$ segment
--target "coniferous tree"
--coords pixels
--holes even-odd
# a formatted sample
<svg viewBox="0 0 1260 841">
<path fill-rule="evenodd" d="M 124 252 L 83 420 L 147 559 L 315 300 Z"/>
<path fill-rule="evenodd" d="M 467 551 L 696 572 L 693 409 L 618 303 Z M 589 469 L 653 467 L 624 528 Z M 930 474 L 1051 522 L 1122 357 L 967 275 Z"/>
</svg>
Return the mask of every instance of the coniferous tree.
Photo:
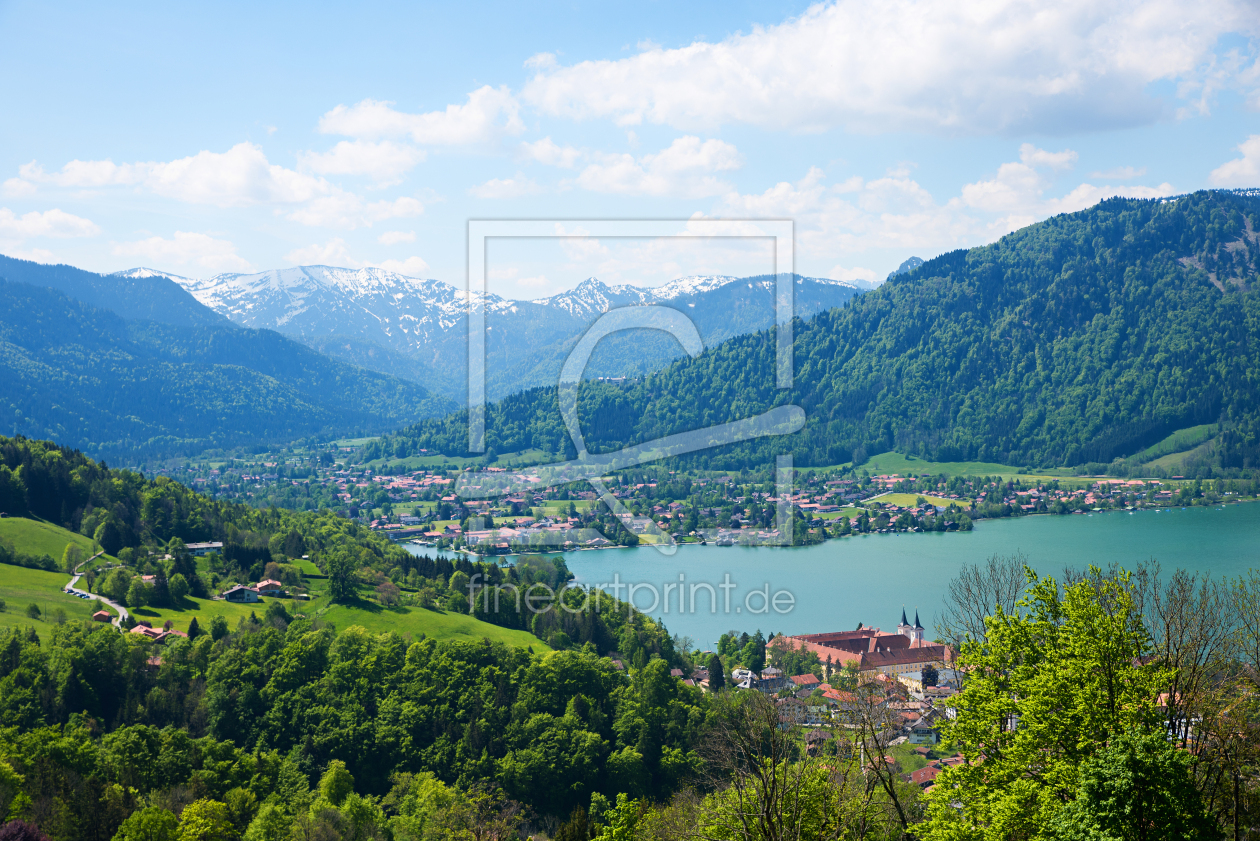
<svg viewBox="0 0 1260 841">
<path fill-rule="evenodd" d="M 708 671 L 709 688 L 711 692 L 718 692 L 725 688 L 725 680 L 724 667 L 721 659 L 719 655 L 715 653 L 710 655 L 707 667 Z"/>
</svg>

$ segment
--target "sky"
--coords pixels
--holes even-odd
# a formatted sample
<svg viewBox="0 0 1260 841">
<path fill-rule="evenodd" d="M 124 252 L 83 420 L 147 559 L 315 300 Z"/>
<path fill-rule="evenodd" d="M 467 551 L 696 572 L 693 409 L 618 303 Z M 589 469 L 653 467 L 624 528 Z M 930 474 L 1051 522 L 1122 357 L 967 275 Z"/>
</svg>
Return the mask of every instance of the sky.
<svg viewBox="0 0 1260 841">
<path fill-rule="evenodd" d="M 792 219 L 796 271 L 810 276 L 877 281 L 907 258 L 985 244 L 1027 224 L 1113 196 L 1158 197 L 1217 187 L 1260 187 L 1260 5 L 1254 0 L 1110 2 L 1063 0 L 769 2 L 452 4 L 380 3 L 45 3 L 0 1 L 0 254 L 106 272 L 142 266 L 191 277 L 301 265 L 374 266 L 465 285 L 468 219 L 557 219 L 557 240 L 494 246 L 487 266 L 493 292 L 517 299 L 554 294 L 593 275 L 609 283 L 659 284 L 684 274 L 759 274 L 767 271 L 764 243 L 600 241 L 582 235 L 581 219 L 674 219 L 753 220 L 738 229 L 755 235 L 757 219 Z"/>
</svg>

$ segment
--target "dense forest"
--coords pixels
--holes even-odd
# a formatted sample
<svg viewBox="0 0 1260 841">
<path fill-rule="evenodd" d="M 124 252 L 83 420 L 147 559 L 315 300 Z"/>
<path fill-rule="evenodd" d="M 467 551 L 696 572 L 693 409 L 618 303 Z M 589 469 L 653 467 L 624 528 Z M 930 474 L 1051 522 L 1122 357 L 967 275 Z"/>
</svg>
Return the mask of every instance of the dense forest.
<svg viewBox="0 0 1260 841">
<path fill-rule="evenodd" d="M 453 803 L 477 802 L 477 791 L 540 816 L 563 816 L 597 796 L 666 797 L 698 770 L 694 744 L 705 716 L 704 696 L 670 675 L 692 664 L 660 625 L 602 594 L 583 609 L 563 562 L 527 558 L 512 566 L 416 557 L 358 524 L 326 513 L 302 513 L 213 502 L 170 480 L 110 469 L 76 451 L 46 442 L 0 438 L 0 511 L 44 519 L 87 533 L 111 553 L 130 560 L 138 547 L 169 552 L 152 590 L 168 593 L 167 582 L 183 576 L 204 594 L 208 583 L 182 547 L 183 541 L 222 539 L 224 561 L 242 575 L 258 578 L 265 567 L 305 553 L 326 573 L 334 598 L 354 603 L 365 582 L 388 575 L 412 587 L 441 588 L 448 610 L 474 613 L 487 621 L 533 631 L 564 651 L 546 657 L 484 641 L 442 642 L 332 627 L 318 618 L 291 614 L 276 600 L 232 630 L 222 618 L 154 650 L 140 637 L 93 623 L 50 625 L 51 640 L 19 628 L 0 638 L 0 813 L 29 818 L 57 839 L 112 838 L 126 819 L 139 823 L 168 813 L 199 816 L 198 802 L 215 804 L 239 835 L 271 804 L 286 827 L 301 817 L 315 838 L 324 822 L 336 829 L 359 819 L 404 838 L 418 807 L 401 801 L 441 794 Z M 513 592 L 536 584 L 559 590 L 575 609 L 538 612 L 481 589 L 488 584 Z M 354 799 L 329 793 L 328 769 L 341 772 Z"/>
<path fill-rule="evenodd" d="M 1134 454 L 1181 428 L 1210 423 L 1220 424 L 1216 459 L 1225 470 L 1260 462 L 1260 285 L 1256 284 L 1260 239 L 1260 197 L 1241 193 L 1202 192 L 1172 200 L 1114 199 L 1026 227 L 989 246 L 944 254 L 839 308 L 795 324 L 795 388 L 779 392 L 774 386 L 775 340 L 771 331 L 733 338 L 699 356 L 623 386 L 587 382 L 578 400 L 583 429 L 591 451 L 613 449 L 748 416 L 789 402 L 805 409 L 808 421 L 802 432 L 704 454 L 705 465 L 723 470 L 772 463 L 774 454 L 791 451 L 798 466 L 839 464 L 891 449 L 939 461 L 975 459 L 1036 467 L 1106 462 Z M 535 389 L 487 406 L 487 446 L 498 454 L 535 448 L 572 457 L 573 449 L 559 416 L 554 389 Z M 366 459 L 417 453 L 421 448 L 453 455 L 467 452 L 467 417 L 461 412 L 415 425 L 364 448 Z"/>
<path fill-rule="evenodd" d="M 592 794 L 666 797 L 698 769 L 694 748 L 708 706 L 700 692 L 672 678 L 666 661 L 654 660 L 629 676 L 592 652 L 566 652 L 543 658 L 490 642 L 434 642 L 348 629 L 336 635 L 305 620 L 269 617 L 234 630 L 165 645 L 156 666 L 130 636 L 90 625 L 62 624 L 43 647 L 31 632 L 0 635 L 0 756 L 24 777 L 25 812 L 58 839 L 110 839 L 128 813 L 149 802 L 177 812 L 200 798 L 246 805 L 242 832 L 263 801 L 278 803 L 290 821 L 316 798 L 321 773 L 330 766 L 344 769 L 354 790 L 363 795 L 405 797 L 415 775 L 428 775 L 466 790 L 496 780 L 507 795 L 541 814 L 563 815 L 590 804 Z"/>
<path fill-rule="evenodd" d="M 290 441 L 308 436 L 386 429 L 448 410 L 454 405 L 411 383 L 337 362 L 275 332 L 209 324 L 174 325 L 148 321 L 128 321 L 111 311 L 85 304 L 53 289 L 0 280 L 0 430 L 56 439 L 108 458 L 157 456 L 232 445 Z"/>
</svg>

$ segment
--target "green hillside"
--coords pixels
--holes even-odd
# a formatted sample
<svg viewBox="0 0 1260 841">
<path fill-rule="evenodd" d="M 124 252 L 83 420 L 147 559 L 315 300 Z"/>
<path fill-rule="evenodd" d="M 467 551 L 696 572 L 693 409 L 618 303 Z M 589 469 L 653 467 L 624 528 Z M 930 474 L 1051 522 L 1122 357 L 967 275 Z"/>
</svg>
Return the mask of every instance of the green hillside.
<svg viewBox="0 0 1260 841">
<path fill-rule="evenodd" d="M 361 599 L 351 604 L 334 604 L 326 594 L 309 602 L 286 601 L 289 611 L 327 620 L 339 630 L 358 625 L 378 634 L 395 631 L 418 638 L 421 634 L 436 639 L 484 639 L 541 651 L 551 650 L 541 640 L 526 631 L 499 627 L 466 614 L 403 606 L 387 608 L 370 601 L 370 591 L 364 588 Z M 38 631 L 50 626 L 51 612 L 60 606 L 70 620 L 87 618 L 101 606 L 62 592 L 70 577 L 64 574 L 0 564 L 0 598 L 6 602 L 6 610 L 0 613 L 0 627 L 34 626 Z M 88 556 L 94 552 L 92 540 L 47 522 L 17 517 L 0 518 L 0 539 L 11 541 L 17 551 L 32 555 L 48 554 L 59 561 L 68 542 L 78 544 Z M 265 612 L 266 604 L 245 605 L 186 596 L 181 607 L 142 607 L 131 610 L 137 619 L 146 619 L 159 626 L 169 619 L 177 630 L 186 631 L 193 617 L 206 629 L 215 615 L 223 615 L 234 629 L 241 620 Z M 45 619 L 29 619 L 24 612 L 31 602 L 39 605 Z M 300 562 L 305 572 L 318 574 L 318 570 L 308 561 Z M 321 580 L 316 593 L 327 588 Z M 118 562 L 107 555 L 107 561 Z"/>
<path fill-rule="evenodd" d="M 1028 226 L 988 246 L 943 255 L 795 328 L 795 387 L 787 392 L 775 389 L 775 337 L 768 332 L 739 337 L 625 388 L 585 383 L 578 406 L 588 446 L 606 450 L 737 419 L 788 403 L 802 406 L 809 418 L 802 432 L 705 454 L 705 466 L 721 470 L 772 463 L 775 454 L 791 450 L 799 467 L 863 462 L 873 454 L 894 451 L 937 462 L 979 462 L 1040 467 L 1110 462 L 1143 451 L 1177 430 L 1204 424 L 1223 425 L 1214 458 L 1222 469 L 1260 462 L 1260 197 L 1228 192 L 1202 192 L 1172 200 L 1116 199 Z M 536 389 L 487 407 L 487 444 L 497 453 L 532 448 L 573 454 L 551 389 Z M 364 459 L 429 450 L 464 455 L 467 438 L 466 414 L 423 422 L 364 447 Z"/>
<path fill-rule="evenodd" d="M 101 606 L 93 600 L 85 600 L 67 594 L 62 590 L 70 578 L 61 572 L 49 572 L 10 565 L 0 565 L 0 597 L 5 603 L 5 609 L 0 614 L 0 628 L 33 626 L 42 637 L 47 636 L 54 624 L 53 617 L 57 609 L 63 610 L 68 621 L 88 619 Z M 33 619 L 27 616 L 26 610 L 33 602 L 41 611 L 41 618 Z"/>
<path fill-rule="evenodd" d="M 6 427 L 28 435 L 49 437 L 98 455 L 129 458 L 196 451 L 206 447 L 289 441 L 307 436 L 387 429 L 449 410 L 453 404 L 415 384 L 329 359 L 303 345 L 271 331 L 212 325 L 175 325 L 126 320 L 111 311 L 92 307 L 53 289 L 6 281 L 0 276 L 0 413 Z"/>
<path fill-rule="evenodd" d="M 339 632 L 353 626 L 447 639 L 487 639 L 538 650 L 594 648 L 600 656 L 629 646 L 644 656 L 669 656 L 674 642 L 662 625 L 635 613 L 633 619 L 610 602 L 577 618 L 563 610 L 536 611 L 510 598 L 501 607 L 473 598 L 474 616 L 468 615 L 472 586 L 501 586 L 519 591 L 539 585 L 558 591 L 573 578 L 562 559 L 527 556 L 508 567 L 467 557 L 441 558 L 414 555 L 379 532 L 327 511 L 303 512 L 277 508 L 262 510 L 236 503 L 211 500 L 163 476 L 151 480 L 131 471 L 110 469 L 77 451 L 54 444 L 0 436 L 0 510 L 21 514 L 27 522 L 0 520 L 26 547 L 23 561 L 37 548 L 60 551 L 77 534 L 89 534 L 119 562 L 94 580 L 94 590 L 128 606 L 137 618 L 186 629 L 195 615 L 203 628 L 220 614 L 233 626 L 252 613 L 264 618 L 269 604 L 232 605 L 211 598 L 234 583 L 278 579 L 292 592 L 311 595 L 310 601 L 293 601 L 292 612 L 331 622 Z M 223 543 L 221 551 L 195 558 L 186 544 L 207 541 Z M 59 576 L 30 579 L 52 597 L 67 579 Z M 13 576 L 26 567 L 0 563 L 0 578 Z"/>
<path fill-rule="evenodd" d="M 17 551 L 33 555 L 48 555 L 60 562 L 67 544 L 74 543 L 83 551 L 85 558 L 92 556 L 99 550 L 90 538 L 43 520 L 35 520 L 22 517 L 7 517 L 0 520 L 0 540 L 12 541 Z M 107 554 L 102 558 L 106 562 L 116 562 L 115 558 Z"/>
<path fill-rule="evenodd" d="M 174 628 L 186 632 L 194 616 L 201 628 L 207 629 L 215 616 L 223 616 L 231 629 L 252 615 L 261 617 L 271 601 L 281 601 L 289 614 L 315 618 L 331 623 L 338 632 L 354 626 L 360 626 L 375 634 L 395 632 L 417 638 L 422 635 L 435 639 L 483 639 L 520 647 L 531 647 L 536 651 L 549 651 L 550 647 L 532 634 L 491 624 L 464 613 L 431 610 L 410 606 L 384 607 L 369 600 L 370 593 L 366 589 L 358 602 L 346 604 L 334 603 L 326 596 L 307 601 L 265 599 L 252 605 L 230 603 L 225 601 L 186 597 L 182 608 L 160 607 L 140 607 L 132 611 L 137 619 L 150 621 L 155 627 L 171 621 Z"/>
</svg>

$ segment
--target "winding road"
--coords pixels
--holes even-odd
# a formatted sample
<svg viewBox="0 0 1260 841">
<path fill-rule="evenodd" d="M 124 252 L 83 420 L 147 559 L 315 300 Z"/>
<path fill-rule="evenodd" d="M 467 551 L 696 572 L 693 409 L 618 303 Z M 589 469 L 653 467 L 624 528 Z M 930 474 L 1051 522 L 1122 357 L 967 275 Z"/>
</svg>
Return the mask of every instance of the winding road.
<svg viewBox="0 0 1260 841">
<path fill-rule="evenodd" d="M 76 567 L 74 575 L 64 589 L 67 593 L 85 596 L 90 599 L 99 601 L 115 610 L 118 614 L 111 623 L 121 630 L 121 622 L 129 616 L 128 612 L 125 607 L 100 595 L 91 593 L 77 588 L 76 585 L 83 574 L 80 570 L 83 566 L 100 557 L 105 552 L 99 552 L 81 563 Z M 103 567 L 103 571 L 114 567 Z"/>
</svg>

